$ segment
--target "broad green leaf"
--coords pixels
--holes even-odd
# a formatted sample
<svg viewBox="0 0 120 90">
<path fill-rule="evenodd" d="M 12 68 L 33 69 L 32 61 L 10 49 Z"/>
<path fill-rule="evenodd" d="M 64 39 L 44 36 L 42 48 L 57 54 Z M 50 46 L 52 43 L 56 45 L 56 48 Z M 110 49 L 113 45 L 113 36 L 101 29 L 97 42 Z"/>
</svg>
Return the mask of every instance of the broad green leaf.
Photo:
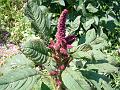
<svg viewBox="0 0 120 90">
<path fill-rule="evenodd" d="M 13 65 L 11 64 L 18 65 L 23 65 L 28 66 L 26 65 L 31 66 L 33 66 L 33 62 L 32 64 L 31 60 L 27 59 L 25 55 L 23 54 L 18 54 L 9 58 L 7 58 L 7 62 L 8 64 L 6 65 Z"/>
<path fill-rule="evenodd" d="M 118 72 L 118 69 L 112 65 L 108 63 L 99 63 L 97 64 L 87 64 L 87 68 L 90 69 L 94 69 L 99 71 L 97 72 L 103 73 L 107 73 Z"/>
<path fill-rule="evenodd" d="M 89 12 L 95 13 L 99 10 L 98 9 L 94 7 L 90 2 L 86 8 Z"/>
<path fill-rule="evenodd" d="M 72 59 L 74 60 L 69 63 L 71 64 L 69 64 L 71 69 L 74 70 L 78 69 L 79 67 L 79 69 L 82 68 L 85 62 L 81 62 L 83 61 L 78 59 Z"/>
<path fill-rule="evenodd" d="M 82 70 L 80 70 L 83 76 L 87 78 L 89 80 L 95 80 L 98 84 L 100 81 L 100 79 L 102 79 L 106 82 L 109 83 L 110 81 L 110 79 L 104 75 L 102 75 L 92 71 Z"/>
<path fill-rule="evenodd" d="M 59 4 L 63 6 L 65 6 L 65 4 L 64 0 L 59 0 Z"/>
<path fill-rule="evenodd" d="M 79 0 L 79 4 L 77 8 L 77 10 L 78 12 L 81 8 L 82 10 L 83 5 L 83 1 L 81 0 Z"/>
<path fill-rule="evenodd" d="M 47 13 L 42 12 L 43 8 L 40 8 L 43 6 L 40 7 L 38 3 L 34 2 L 31 0 L 29 0 L 25 8 L 25 15 L 30 19 L 31 25 L 31 27 L 34 31 L 36 35 L 37 33 L 40 37 L 42 39 L 46 42 L 44 43 L 49 43 L 47 41 L 49 40 L 51 32 L 49 28 L 49 27 L 48 23 L 49 25 L 48 21 L 47 23 L 48 17 L 46 14 Z"/>
<path fill-rule="evenodd" d="M 109 85 L 111 84 L 109 84 L 102 79 L 100 79 L 100 83 L 102 88 L 104 88 L 104 90 L 115 90 Z"/>
<path fill-rule="evenodd" d="M 62 80 L 64 84 L 68 89 L 69 90 L 91 90 L 91 87 L 90 86 L 86 81 L 82 75 L 79 71 L 75 71 L 69 68 L 67 68 L 64 72 L 63 70 L 62 76 Z"/>
<path fill-rule="evenodd" d="M 79 45 L 78 47 L 78 51 L 87 51 L 92 50 L 92 47 L 88 44 L 84 44 L 86 43 Z"/>
<path fill-rule="evenodd" d="M 32 40 L 31 40 L 25 43 L 23 47 L 22 52 L 34 62 L 37 64 L 42 64 L 46 62 L 48 58 L 48 49 L 44 44 L 42 41 L 43 40 L 38 39 L 34 39 Z"/>
<path fill-rule="evenodd" d="M 47 85 L 42 82 L 41 89 L 42 90 L 51 90 Z"/>
<path fill-rule="evenodd" d="M 94 18 L 94 21 L 97 26 L 99 22 L 99 19 L 96 15 Z"/>
<path fill-rule="evenodd" d="M 86 77 L 95 86 L 95 88 L 97 88 L 97 90 L 103 90 L 104 87 L 104 90 L 107 90 L 107 86 L 109 90 L 115 90 L 113 88 L 111 88 L 111 86 L 109 85 L 110 79 L 104 75 L 102 75 L 95 72 L 92 72 L 92 71 L 81 70 L 81 72 L 83 76 Z M 106 88 L 104 86 L 106 86 Z M 96 90 L 96 89 L 95 89 Z"/>
<path fill-rule="evenodd" d="M 52 80 L 50 78 L 52 77 L 45 75 L 43 76 L 41 76 L 41 77 L 38 81 L 33 87 L 32 90 L 56 90 L 52 88 L 55 88 L 53 87 L 51 82 L 53 82 L 49 80 Z"/>
<path fill-rule="evenodd" d="M 94 86 L 97 90 L 102 90 L 100 84 L 99 82 L 98 84 L 98 82 L 94 80 L 90 80 L 90 81 Z"/>
<path fill-rule="evenodd" d="M 107 55 L 107 59 L 106 59 L 109 63 L 113 65 L 117 65 L 119 63 L 120 57 L 118 56 Z"/>
<path fill-rule="evenodd" d="M 80 59 L 80 58 L 85 59 L 91 59 L 91 61 L 94 57 L 95 60 L 105 60 L 107 58 L 106 54 L 103 53 L 99 50 L 93 48 L 92 49 L 90 45 L 84 44 L 82 45 L 81 45 L 75 50 L 77 51 L 72 54 L 73 58 Z"/>
<path fill-rule="evenodd" d="M 90 29 L 92 30 L 88 30 L 86 34 L 86 42 L 84 43 L 89 43 L 95 40 L 96 38 L 96 34 L 95 29 Z"/>
<path fill-rule="evenodd" d="M 108 45 L 107 41 L 103 38 L 101 37 L 96 38 L 93 42 L 90 43 L 90 44 L 92 48 L 97 49 L 103 49 L 108 46 Z"/>
<path fill-rule="evenodd" d="M 94 58 L 96 59 L 94 60 L 105 60 L 107 58 L 106 54 L 103 53 L 99 50 L 93 50 L 95 49 L 91 50 L 91 54 L 92 53 Z"/>
<path fill-rule="evenodd" d="M 84 59 L 92 59 L 92 53 L 88 51 L 87 52 L 83 51 L 77 51 L 71 55 L 74 57 L 72 58 L 81 59 L 79 58 Z"/>
<path fill-rule="evenodd" d="M 89 51 L 92 50 L 91 46 L 88 44 L 83 44 L 79 45 L 76 49 L 77 50 L 73 50 L 75 51 L 72 55 L 73 58 L 78 59 L 82 58 L 85 59 L 92 59 L 92 53 Z"/>
<path fill-rule="evenodd" d="M 71 25 L 72 31 L 74 31 L 78 29 L 80 25 L 80 17 L 82 16 L 77 16 L 75 20 L 73 21 Z"/>
<path fill-rule="evenodd" d="M 90 29 L 92 23 L 93 24 L 94 23 L 94 19 L 92 18 L 88 20 L 84 23 L 83 24 L 84 29 L 86 30 Z"/>
<path fill-rule="evenodd" d="M 23 66 L 28 67 L 33 67 L 34 65 L 34 63 L 30 60 L 27 58 L 26 57 L 24 54 L 18 54 L 16 55 L 15 55 L 9 58 L 5 59 L 5 64 L 1 67 L 0 68 L 0 72 L 2 73 L 6 73 L 10 71 L 15 68 L 20 67 L 25 67 Z"/>
<path fill-rule="evenodd" d="M 57 64 L 55 60 L 53 59 L 55 58 L 49 57 L 48 60 L 44 65 L 47 71 L 50 72 L 56 69 Z"/>
<path fill-rule="evenodd" d="M 39 74 L 38 76 L 39 73 L 35 70 L 31 68 L 16 68 L 18 69 L 14 69 L 7 73 L 3 74 L 4 75 L 0 77 L 0 90 L 28 90 L 32 89 L 32 87 L 36 82 L 38 78 L 40 78 Z"/>
<path fill-rule="evenodd" d="M 108 37 L 103 31 L 102 29 L 100 32 L 100 37 L 104 38 L 106 41 L 108 38 Z"/>
<path fill-rule="evenodd" d="M 39 6 L 41 10 L 43 13 L 47 13 L 48 12 L 48 8 L 46 6 L 40 5 L 42 6 Z"/>
</svg>

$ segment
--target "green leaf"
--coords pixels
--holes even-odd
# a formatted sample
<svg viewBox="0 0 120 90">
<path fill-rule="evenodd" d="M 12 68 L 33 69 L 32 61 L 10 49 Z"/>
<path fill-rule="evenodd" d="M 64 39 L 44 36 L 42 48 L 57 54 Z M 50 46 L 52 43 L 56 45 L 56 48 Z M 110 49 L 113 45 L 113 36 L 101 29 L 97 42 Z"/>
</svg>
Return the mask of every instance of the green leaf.
<svg viewBox="0 0 120 90">
<path fill-rule="evenodd" d="M 31 40 L 25 43 L 23 47 L 22 52 L 34 62 L 37 64 L 42 64 L 46 62 L 48 58 L 48 49 L 44 44 L 42 41 L 43 40 L 38 39 L 34 39 L 32 40 Z"/>
<path fill-rule="evenodd" d="M 84 43 L 89 43 L 95 40 L 96 38 L 96 34 L 95 29 L 90 29 L 92 30 L 88 30 L 86 34 L 86 42 Z"/>
<path fill-rule="evenodd" d="M 78 48 L 79 51 L 87 51 L 92 50 L 92 47 L 88 44 L 84 44 L 86 43 L 79 45 Z"/>
<path fill-rule="evenodd" d="M 26 57 L 24 54 L 18 54 L 14 56 L 13 56 L 4 60 L 6 61 L 5 64 L 1 67 L 0 68 L 0 72 L 2 73 L 6 73 L 10 71 L 15 68 L 20 67 L 25 67 L 23 66 L 30 67 L 34 67 L 34 63 L 30 60 L 27 58 Z"/>
<path fill-rule="evenodd" d="M 68 68 L 64 71 L 63 70 L 62 76 L 62 80 L 65 86 L 70 90 L 91 90 L 91 88 L 88 83 L 87 83 L 82 75 L 79 71 L 73 71 L 72 69 Z"/>
<path fill-rule="evenodd" d="M 81 70 L 82 75 L 86 77 L 86 78 L 90 80 L 91 78 L 91 80 L 95 80 L 95 81 L 99 82 L 100 78 L 101 78 L 107 82 L 111 81 L 108 79 L 109 78 L 105 76 L 97 73 L 95 72 L 83 70 Z"/>
<path fill-rule="evenodd" d="M 64 0 L 59 0 L 59 4 L 63 6 L 65 6 L 65 4 Z"/>
<path fill-rule="evenodd" d="M 56 67 L 57 65 L 57 64 L 55 60 L 53 59 L 55 58 L 49 57 L 48 60 L 44 65 L 47 71 L 50 72 L 56 69 L 55 65 Z"/>
<path fill-rule="evenodd" d="M 80 17 L 82 16 L 77 16 L 75 20 L 74 21 L 73 23 L 72 21 L 71 27 L 73 31 L 77 30 L 79 28 L 80 24 Z"/>
<path fill-rule="evenodd" d="M 47 13 L 48 12 L 48 8 L 46 6 L 40 5 L 42 6 L 39 6 L 41 10 L 43 13 Z"/>
<path fill-rule="evenodd" d="M 103 90 L 115 90 L 109 85 L 111 84 L 109 84 L 102 79 L 100 79 L 101 87 L 105 89 Z"/>
<path fill-rule="evenodd" d="M 87 51 L 88 52 L 82 51 L 76 51 L 76 52 L 72 54 L 73 58 L 80 59 L 92 59 L 92 55 L 91 52 Z"/>
<path fill-rule="evenodd" d="M 81 44 L 83 45 L 79 45 L 79 46 L 76 50 L 76 52 L 72 53 L 74 54 L 70 54 L 74 57 L 72 58 L 81 59 L 79 58 L 84 59 L 91 59 L 91 61 L 94 57 L 95 60 L 106 60 L 107 58 L 106 54 L 105 54 L 98 49 L 95 49 L 90 46 L 91 45 L 85 44 Z"/>
<path fill-rule="evenodd" d="M 37 33 L 40 37 L 42 39 L 46 41 L 47 44 L 48 42 L 47 41 L 49 40 L 51 32 L 49 27 L 49 23 L 47 22 L 48 18 L 49 17 L 45 14 L 47 13 L 42 12 L 43 8 L 40 7 L 39 4 L 31 0 L 29 1 L 28 2 L 25 8 L 25 14 L 29 19 L 31 23 L 31 27 L 34 31 L 36 35 Z"/>
<path fill-rule="evenodd" d="M 107 58 L 106 54 L 103 53 L 99 50 L 94 50 L 94 49 L 90 52 L 92 53 L 94 58 L 96 59 L 94 60 L 105 60 Z"/>
<path fill-rule="evenodd" d="M 91 50 L 89 49 L 86 51 L 81 50 L 81 48 L 78 48 L 78 50 L 72 54 L 73 58 L 80 59 L 80 58 L 83 59 L 91 59 L 91 61 L 94 57 L 95 60 L 106 60 L 107 58 L 106 54 L 103 53 L 99 50 L 93 49 Z"/>
<path fill-rule="evenodd" d="M 79 4 L 77 8 L 77 11 L 81 10 L 83 6 L 83 1 L 81 0 L 79 0 Z"/>
<path fill-rule="evenodd" d="M 42 90 L 51 90 L 47 85 L 42 82 L 41 89 Z"/>
<path fill-rule="evenodd" d="M 83 65 L 86 63 L 82 62 L 82 60 L 77 59 L 73 59 L 73 61 L 71 61 L 69 65 L 72 70 L 75 70 L 79 68 L 79 69 L 85 66 Z"/>
<path fill-rule="evenodd" d="M 94 85 L 97 90 L 102 90 L 100 84 L 99 82 L 98 84 L 98 82 L 94 80 L 90 80 L 90 82 Z"/>
<path fill-rule="evenodd" d="M 42 75 L 41 77 L 38 81 L 33 87 L 32 90 L 56 90 L 52 88 L 54 88 L 52 85 L 50 80 L 52 80 L 50 78 L 52 77 L 45 75 L 45 72 L 43 77 Z"/>
<path fill-rule="evenodd" d="M 103 88 L 104 88 L 104 90 L 108 90 L 109 89 L 109 90 L 115 90 L 109 85 L 110 79 L 107 77 L 103 75 L 102 75 L 95 72 L 92 72 L 92 71 L 81 70 L 81 72 L 83 76 L 86 77 L 95 86 L 95 88 L 97 88 L 97 90 L 103 90 Z M 108 87 L 108 89 L 104 87 L 105 86 Z M 95 90 L 96 90 L 96 89 Z"/>
<path fill-rule="evenodd" d="M 95 24 L 98 25 L 99 21 L 99 20 L 98 16 L 95 16 L 94 19 Z"/>
<path fill-rule="evenodd" d="M 90 43 L 90 44 L 92 48 L 97 49 L 103 49 L 108 46 L 108 45 L 107 41 L 103 38 L 101 37 L 96 38 L 93 42 Z"/>
<path fill-rule="evenodd" d="M 78 59 L 82 58 L 83 59 L 92 59 L 92 54 L 90 50 L 92 50 L 91 46 L 88 44 L 83 44 L 79 45 L 75 52 L 72 54 L 72 57 Z"/>
<path fill-rule="evenodd" d="M 100 37 L 106 40 L 108 39 L 108 37 L 103 31 L 102 29 L 100 32 Z"/>
<path fill-rule="evenodd" d="M 97 64 L 87 64 L 87 69 L 94 69 L 99 71 L 97 72 L 104 73 L 102 72 L 107 73 L 118 72 L 118 69 L 112 65 L 108 63 L 99 63 Z"/>
<path fill-rule="evenodd" d="M 86 30 L 90 29 L 91 25 L 94 23 L 94 19 L 92 18 L 88 20 L 84 23 L 83 24 L 84 29 Z"/>
<path fill-rule="evenodd" d="M 0 90 L 30 90 L 32 87 L 36 82 L 38 78 L 39 78 L 41 77 L 37 74 L 39 74 L 36 70 L 29 68 L 18 68 L 16 69 L 15 69 L 7 73 L 3 74 L 4 75 L 0 77 Z"/>
<path fill-rule="evenodd" d="M 98 9 L 94 7 L 90 2 L 86 8 L 89 12 L 95 13 L 99 10 Z"/>
</svg>

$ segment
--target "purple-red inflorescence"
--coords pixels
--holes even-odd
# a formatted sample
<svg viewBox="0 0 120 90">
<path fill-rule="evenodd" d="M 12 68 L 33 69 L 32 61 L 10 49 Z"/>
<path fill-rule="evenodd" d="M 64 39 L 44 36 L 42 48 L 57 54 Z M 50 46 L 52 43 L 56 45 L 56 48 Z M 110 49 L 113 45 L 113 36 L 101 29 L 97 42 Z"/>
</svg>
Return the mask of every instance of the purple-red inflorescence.
<svg viewBox="0 0 120 90">
<path fill-rule="evenodd" d="M 66 68 L 64 67 L 66 66 L 62 65 L 57 68 L 60 70 L 64 70 Z"/>
<path fill-rule="evenodd" d="M 51 71 L 49 74 L 52 76 L 58 75 L 60 73 L 58 71 L 54 70 L 55 71 Z"/>
<path fill-rule="evenodd" d="M 58 40 L 65 39 L 65 35 L 66 37 L 65 33 L 66 29 L 65 31 L 65 24 L 68 12 L 67 8 L 66 10 L 65 8 L 64 11 L 63 10 L 59 18 L 58 23 L 57 29 L 56 38 Z"/>
<path fill-rule="evenodd" d="M 62 81 L 58 79 L 56 79 L 56 84 L 58 88 L 61 87 L 62 83 Z"/>
<path fill-rule="evenodd" d="M 52 40 L 50 40 L 50 45 L 48 47 L 52 49 L 54 53 L 55 60 L 57 60 L 58 57 L 60 60 L 62 54 L 63 57 L 68 57 L 67 49 L 72 48 L 71 44 L 76 40 L 76 36 L 74 35 L 72 35 L 66 36 L 65 32 L 66 33 L 65 27 L 66 17 L 67 19 L 68 10 L 66 9 L 64 9 L 61 14 L 59 18 L 57 28 L 57 32 L 55 36 L 56 38 L 56 43 Z"/>
</svg>

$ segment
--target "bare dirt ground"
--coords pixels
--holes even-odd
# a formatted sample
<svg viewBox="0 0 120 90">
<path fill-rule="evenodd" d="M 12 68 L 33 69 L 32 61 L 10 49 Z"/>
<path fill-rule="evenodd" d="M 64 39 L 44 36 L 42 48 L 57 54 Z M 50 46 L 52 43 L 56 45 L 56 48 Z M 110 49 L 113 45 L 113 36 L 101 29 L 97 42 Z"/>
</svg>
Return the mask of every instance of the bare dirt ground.
<svg viewBox="0 0 120 90">
<path fill-rule="evenodd" d="M 6 58 L 7 58 L 16 54 L 19 52 L 19 46 L 12 44 L 6 44 L 6 46 L 4 45 L 0 45 L 0 65 L 2 65 L 4 63 L 5 59 Z"/>
</svg>

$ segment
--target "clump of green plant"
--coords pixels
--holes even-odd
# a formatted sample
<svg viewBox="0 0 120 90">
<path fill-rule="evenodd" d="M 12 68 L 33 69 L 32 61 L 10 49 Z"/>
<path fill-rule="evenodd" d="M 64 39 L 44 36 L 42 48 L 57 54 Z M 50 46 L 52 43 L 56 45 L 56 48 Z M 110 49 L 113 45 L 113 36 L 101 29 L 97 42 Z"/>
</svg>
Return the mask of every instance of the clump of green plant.
<svg viewBox="0 0 120 90">
<path fill-rule="evenodd" d="M 99 6 L 97 7 L 95 3 L 96 8 L 90 4 L 93 1 L 84 0 L 86 1 L 78 0 L 72 1 L 68 0 L 64 1 L 65 0 L 59 0 L 58 2 L 53 0 L 29 0 L 25 8 L 25 14 L 29 19 L 31 23 L 31 28 L 35 33 L 36 37 L 24 43 L 21 47 L 21 53 L 8 59 L 6 63 L 0 67 L 0 86 L 1 90 L 9 89 L 14 90 L 12 89 L 20 90 L 18 89 L 25 90 L 63 90 L 114 90 L 114 86 L 110 84 L 112 80 L 112 78 L 108 76 L 112 73 L 118 73 L 118 68 L 111 64 L 110 60 L 115 58 L 110 55 L 107 55 L 106 51 L 109 46 L 107 34 L 103 31 L 100 19 L 102 17 L 97 17 L 98 8 L 100 8 Z M 104 1 L 99 1 L 100 5 Z M 97 14 L 96 17 L 95 13 Z"/>
<path fill-rule="evenodd" d="M 1 0 L 0 3 L 0 29 L 4 29 L 6 31 L 10 32 L 11 35 L 9 39 L 9 42 L 14 42 L 12 43 L 18 44 L 22 42 L 24 38 L 25 39 L 26 38 L 26 34 L 28 34 L 27 36 L 31 35 L 33 33 L 31 32 L 30 31 L 30 24 L 26 18 L 25 17 L 23 11 L 23 9 L 24 11 L 23 6 L 25 2 L 24 0 Z"/>
</svg>

